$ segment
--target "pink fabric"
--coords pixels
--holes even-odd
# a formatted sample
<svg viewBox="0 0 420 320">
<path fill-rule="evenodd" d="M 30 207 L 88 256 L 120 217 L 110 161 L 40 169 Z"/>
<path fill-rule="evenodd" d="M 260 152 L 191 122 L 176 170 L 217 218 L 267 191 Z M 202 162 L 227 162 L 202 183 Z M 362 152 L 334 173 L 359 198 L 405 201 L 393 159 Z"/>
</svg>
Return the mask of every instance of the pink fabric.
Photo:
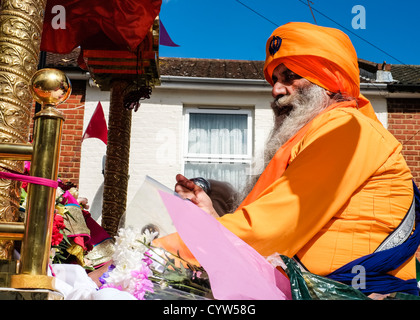
<svg viewBox="0 0 420 320">
<path fill-rule="evenodd" d="M 56 181 L 44 178 L 25 175 L 21 174 L 17 174 L 8 172 L 0 171 L 0 178 L 14 180 L 31 183 L 34 184 L 42 185 L 56 189 L 57 189 L 58 185 L 58 182 Z"/>
<path fill-rule="evenodd" d="M 79 204 L 76 198 L 67 190 L 67 192 L 66 190 L 62 196 L 63 200 L 63 204 L 75 204 L 79 206 Z"/>
<path fill-rule="evenodd" d="M 251 247 L 223 226 L 214 218 L 189 201 L 184 200 L 171 194 L 159 191 L 162 199 L 180 236 L 187 246 L 209 275 L 212 291 L 215 298 L 221 300 L 242 300 L 246 299 L 267 300 L 284 300 L 291 299 L 290 283 L 288 279 Z"/>
</svg>

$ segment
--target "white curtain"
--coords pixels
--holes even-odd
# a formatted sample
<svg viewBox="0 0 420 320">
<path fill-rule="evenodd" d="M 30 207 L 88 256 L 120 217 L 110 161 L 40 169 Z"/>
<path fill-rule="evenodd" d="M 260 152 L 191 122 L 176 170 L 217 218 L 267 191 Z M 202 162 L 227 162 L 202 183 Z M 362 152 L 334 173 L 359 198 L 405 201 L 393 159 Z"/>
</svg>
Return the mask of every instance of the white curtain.
<svg viewBox="0 0 420 320">
<path fill-rule="evenodd" d="M 188 155 L 195 158 L 204 157 L 199 161 L 186 161 L 185 166 L 185 175 L 190 178 L 197 177 L 203 177 L 207 179 L 212 179 L 229 182 L 239 191 L 246 179 L 246 171 L 249 166 L 249 161 L 239 162 L 220 162 L 221 156 L 233 155 L 246 157 L 248 152 L 247 147 L 248 141 L 247 114 L 218 114 L 190 113 L 189 131 L 188 138 Z"/>
<path fill-rule="evenodd" d="M 230 183 L 238 192 L 242 189 L 247 178 L 247 170 L 249 167 L 249 163 L 210 163 L 186 162 L 185 167 L 185 176 L 189 178 L 200 177 L 207 179 L 212 179 L 220 181 L 224 181 Z"/>
<path fill-rule="evenodd" d="M 188 154 L 212 154 L 216 155 L 220 154 L 227 155 L 247 155 L 247 114 L 216 114 L 190 113 L 190 118 L 188 140 Z"/>
</svg>

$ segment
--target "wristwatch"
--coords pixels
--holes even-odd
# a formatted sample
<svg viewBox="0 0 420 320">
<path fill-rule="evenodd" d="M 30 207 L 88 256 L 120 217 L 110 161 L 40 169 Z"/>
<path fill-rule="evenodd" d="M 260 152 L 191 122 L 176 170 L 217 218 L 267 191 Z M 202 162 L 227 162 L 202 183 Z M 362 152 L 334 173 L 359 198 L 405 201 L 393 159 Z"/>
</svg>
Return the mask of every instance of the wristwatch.
<svg viewBox="0 0 420 320">
<path fill-rule="evenodd" d="M 200 187 L 204 190 L 206 194 L 209 194 L 211 191 L 211 186 L 210 182 L 205 179 L 201 177 L 196 177 L 198 178 L 189 179 L 195 183 L 195 185 L 196 185 Z"/>
</svg>

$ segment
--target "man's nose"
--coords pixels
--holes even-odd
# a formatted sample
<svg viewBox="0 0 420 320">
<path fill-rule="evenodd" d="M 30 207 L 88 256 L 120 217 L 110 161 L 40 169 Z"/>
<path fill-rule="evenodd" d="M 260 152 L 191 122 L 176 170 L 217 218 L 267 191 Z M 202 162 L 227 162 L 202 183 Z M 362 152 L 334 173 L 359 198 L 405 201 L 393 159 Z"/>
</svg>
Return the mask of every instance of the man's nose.
<svg viewBox="0 0 420 320">
<path fill-rule="evenodd" d="M 275 83 L 274 84 L 272 90 L 272 95 L 274 98 L 280 95 L 280 96 L 285 95 L 287 94 L 287 90 L 286 86 L 282 83 L 278 81 Z"/>
</svg>

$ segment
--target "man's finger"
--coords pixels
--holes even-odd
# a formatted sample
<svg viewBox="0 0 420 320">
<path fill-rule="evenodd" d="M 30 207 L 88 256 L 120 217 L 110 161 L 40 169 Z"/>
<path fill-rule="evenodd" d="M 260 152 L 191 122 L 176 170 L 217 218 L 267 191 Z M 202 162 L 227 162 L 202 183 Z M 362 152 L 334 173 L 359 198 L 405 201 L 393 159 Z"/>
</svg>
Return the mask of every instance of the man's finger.
<svg viewBox="0 0 420 320">
<path fill-rule="evenodd" d="M 197 190 L 198 186 L 196 186 L 194 182 L 188 179 L 184 176 L 180 174 L 178 174 L 177 176 L 176 174 L 176 179 L 177 183 L 176 186 L 180 185 L 188 189 L 194 191 L 192 190 Z"/>
</svg>

